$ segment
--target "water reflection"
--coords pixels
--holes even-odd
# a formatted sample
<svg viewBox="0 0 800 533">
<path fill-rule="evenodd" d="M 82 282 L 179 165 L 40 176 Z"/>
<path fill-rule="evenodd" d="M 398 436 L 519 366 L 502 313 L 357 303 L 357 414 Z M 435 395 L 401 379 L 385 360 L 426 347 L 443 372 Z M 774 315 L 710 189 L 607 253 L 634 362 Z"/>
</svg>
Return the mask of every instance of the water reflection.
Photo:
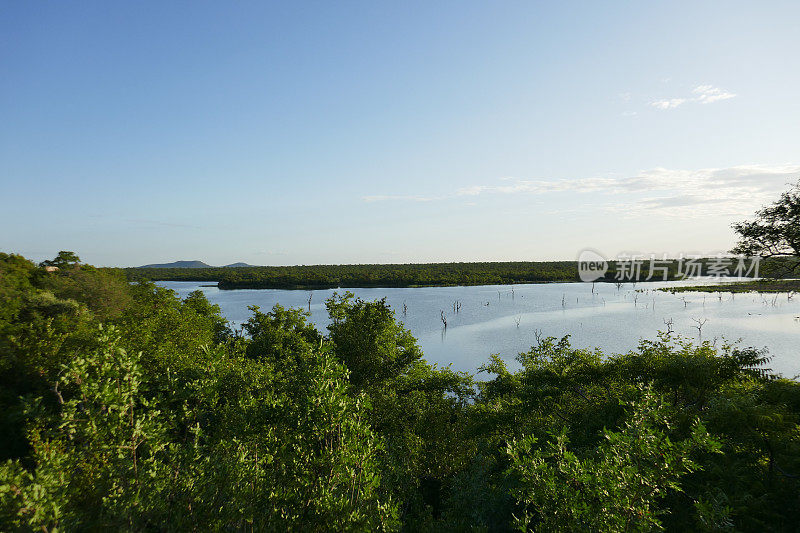
<svg viewBox="0 0 800 533">
<path fill-rule="evenodd" d="M 514 357 L 536 343 L 536 335 L 557 336 L 570 335 L 574 347 L 600 348 L 607 353 L 620 353 L 634 349 L 641 339 L 653 339 L 658 331 L 670 329 L 677 335 L 716 342 L 741 340 L 741 346 L 766 347 L 774 357 L 771 366 L 788 377 L 800 374 L 800 302 L 785 295 L 693 293 L 669 294 L 654 289 L 670 284 L 659 282 L 618 286 L 611 284 L 547 284 L 504 286 L 348 289 L 366 300 L 385 298 L 396 311 L 396 315 L 417 338 L 429 362 L 473 373 L 492 354 L 498 354 L 514 368 Z M 193 282 L 159 282 L 163 286 L 176 290 L 181 297 L 196 289 L 202 290 L 212 303 L 218 304 L 229 320 L 239 324 L 249 316 L 248 306 L 257 305 L 268 311 L 276 302 L 286 307 L 310 308 L 313 322 L 321 329 L 327 328 L 328 320 L 324 302 L 335 290 L 315 290 L 309 302 L 309 291 L 263 290 L 221 291 L 215 287 Z M 448 323 L 443 327 L 442 314 Z"/>
</svg>

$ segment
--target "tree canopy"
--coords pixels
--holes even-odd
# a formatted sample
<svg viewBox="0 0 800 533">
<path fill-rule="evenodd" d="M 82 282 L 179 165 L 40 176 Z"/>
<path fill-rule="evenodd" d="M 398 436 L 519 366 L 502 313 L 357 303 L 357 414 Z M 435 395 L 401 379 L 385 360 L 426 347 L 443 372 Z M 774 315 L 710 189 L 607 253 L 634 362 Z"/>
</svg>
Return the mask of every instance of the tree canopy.
<svg viewBox="0 0 800 533">
<path fill-rule="evenodd" d="M 731 253 L 769 258 L 774 257 L 791 257 L 800 258 L 800 180 L 791 188 L 782 194 L 779 199 L 772 204 L 757 211 L 753 220 L 737 223 L 732 226 L 739 237 L 739 241 Z M 793 262 L 793 268 L 797 268 L 800 262 Z"/>
<path fill-rule="evenodd" d="M 46 260 L 41 263 L 41 266 L 48 266 L 60 268 L 64 268 L 76 265 L 80 263 L 80 259 L 74 252 L 68 251 L 60 251 L 54 259 Z"/>
<path fill-rule="evenodd" d="M 764 351 L 709 342 L 696 343 L 665 333 L 623 355 L 573 348 L 568 338 L 543 338 L 516 359 L 517 371 L 499 356 L 491 356 L 475 376 L 428 364 L 416 341 L 384 300 L 364 301 L 344 292 L 326 301 L 331 327 L 318 331 L 302 309 L 256 309 L 241 329 L 233 327 L 199 290 L 184 298 L 147 280 L 130 285 L 119 272 L 78 264 L 51 273 L 18 255 L 0 254 L 0 505 L 0 531 L 188 531 L 655 531 L 795 531 L 800 519 L 800 384 L 770 373 Z"/>
</svg>

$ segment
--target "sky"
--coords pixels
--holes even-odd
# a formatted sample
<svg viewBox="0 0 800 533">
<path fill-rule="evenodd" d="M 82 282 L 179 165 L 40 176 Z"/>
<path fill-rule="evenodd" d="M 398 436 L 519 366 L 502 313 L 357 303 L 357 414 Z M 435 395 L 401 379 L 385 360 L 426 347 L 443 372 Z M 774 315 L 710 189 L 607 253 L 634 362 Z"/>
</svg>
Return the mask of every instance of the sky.
<svg viewBox="0 0 800 533">
<path fill-rule="evenodd" d="M 202 260 L 215 266 L 239 261 L 262 265 L 575 259 L 583 248 L 593 248 L 610 257 L 620 253 L 715 254 L 729 249 L 736 242 L 730 223 L 746 219 L 800 178 L 800 2 L 787 2 L 415 2 L 209 2 L 0 2 L 0 251 L 19 253 L 37 262 L 68 249 L 95 265 L 129 266 L 178 260 Z"/>
</svg>

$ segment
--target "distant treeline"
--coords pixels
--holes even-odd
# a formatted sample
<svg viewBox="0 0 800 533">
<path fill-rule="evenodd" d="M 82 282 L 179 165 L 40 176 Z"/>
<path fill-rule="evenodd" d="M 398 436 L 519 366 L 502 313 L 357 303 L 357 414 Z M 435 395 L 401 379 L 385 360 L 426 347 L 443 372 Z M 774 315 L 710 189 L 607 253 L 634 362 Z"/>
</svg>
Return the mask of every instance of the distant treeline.
<svg viewBox="0 0 800 533">
<path fill-rule="evenodd" d="M 545 262 L 485 262 L 463 263 L 395 264 L 280 266 L 269 266 L 234 268 L 130 268 L 124 269 L 129 280 L 218 282 L 220 289 L 313 289 L 371 287 L 453 286 L 562 282 L 579 282 L 578 261 L 549 261 Z M 638 269 L 632 269 L 620 262 L 611 262 L 608 271 L 598 282 L 631 281 L 632 274 L 637 281 L 662 280 L 664 276 L 663 270 L 651 273 L 649 260 L 644 260 Z M 658 267 L 667 269 L 667 280 L 680 279 L 687 266 L 675 261 L 659 262 Z M 787 270 L 785 260 L 761 265 L 761 274 L 771 277 L 782 277 Z M 699 261 L 705 274 L 716 260 L 710 257 Z"/>
<path fill-rule="evenodd" d="M 796 279 L 762 279 L 753 281 L 737 282 L 730 282 L 712 285 L 685 286 L 679 287 L 669 287 L 660 290 L 671 293 L 688 292 L 702 292 L 709 293 L 714 292 L 737 293 L 757 292 L 762 293 L 789 293 L 791 298 L 792 293 L 800 292 L 800 280 Z"/>
<path fill-rule="evenodd" d="M 392 264 L 279 266 L 235 268 L 183 269 L 163 269 L 137 268 L 125 269 L 130 281 L 145 279 L 156 281 L 217 281 L 221 289 L 324 289 L 329 288 L 443 286 L 567 282 L 580 281 L 577 261 L 552 261 L 548 262 L 493 262 L 469 263 Z M 604 281 L 614 281 L 616 269 L 613 263 Z M 672 277 L 678 271 L 673 268 Z"/>
<path fill-rule="evenodd" d="M 350 287 L 399 287 L 500 284 L 578 281 L 577 261 L 556 261 L 552 262 L 513 262 L 406 264 L 322 265 L 267 267 L 193 269 L 125 269 L 130 280 L 142 279 L 178 281 L 217 281 L 221 289 L 264 289 L 269 288 L 296 289 Z"/>
</svg>

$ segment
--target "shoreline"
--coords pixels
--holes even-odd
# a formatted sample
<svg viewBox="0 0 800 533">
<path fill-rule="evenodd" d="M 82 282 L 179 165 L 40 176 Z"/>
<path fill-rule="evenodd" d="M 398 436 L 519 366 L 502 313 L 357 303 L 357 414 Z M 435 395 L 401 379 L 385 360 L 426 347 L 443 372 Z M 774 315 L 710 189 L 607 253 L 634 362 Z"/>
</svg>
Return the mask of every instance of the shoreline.
<svg viewBox="0 0 800 533">
<path fill-rule="evenodd" d="M 673 293 L 685 292 L 706 293 L 729 293 L 733 294 L 754 292 L 759 293 L 773 293 L 775 294 L 800 292 L 800 279 L 763 279 L 765 280 L 744 281 L 724 283 L 712 285 L 699 285 L 679 287 L 660 288 L 659 291 Z"/>
</svg>

